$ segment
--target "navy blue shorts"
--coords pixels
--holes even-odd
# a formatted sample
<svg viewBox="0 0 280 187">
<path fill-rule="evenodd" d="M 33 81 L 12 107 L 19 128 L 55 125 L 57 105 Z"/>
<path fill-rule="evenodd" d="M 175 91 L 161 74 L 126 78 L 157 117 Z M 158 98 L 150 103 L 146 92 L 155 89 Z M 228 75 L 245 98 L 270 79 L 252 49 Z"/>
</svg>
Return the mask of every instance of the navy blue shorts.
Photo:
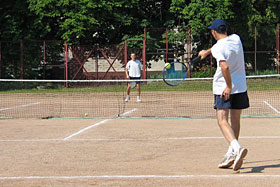
<svg viewBox="0 0 280 187">
<path fill-rule="evenodd" d="M 249 99 L 246 90 L 246 92 L 234 94 L 231 94 L 229 99 L 227 100 L 225 100 L 224 95 L 221 99 L 220 96 L 221 95 L 214 95 L 214 109 L 220 109 L 218 108 L 229 109 L 245 109 L 249 107 Z"/>
<path fill-rule="evenodd" d="M 132 80 L 138 80 L 142 78 L 140 77 L 129 77 L 131 81 Z M 136 84 L 140 84 L 140 81 L 136 81 Z"/>
</svg>

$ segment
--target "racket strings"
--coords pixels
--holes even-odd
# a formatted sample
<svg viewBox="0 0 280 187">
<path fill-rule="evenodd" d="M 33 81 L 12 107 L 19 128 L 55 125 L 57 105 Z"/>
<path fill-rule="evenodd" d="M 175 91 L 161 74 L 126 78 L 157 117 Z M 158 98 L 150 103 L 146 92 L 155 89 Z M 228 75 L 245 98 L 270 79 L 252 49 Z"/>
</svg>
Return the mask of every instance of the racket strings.
<svg viewBox="0 0 280 187">
<path fill-rule="evenodd" d="M 171 63 L 171 67 L 169 68 L 165 68 L 163 72 L 163 79 L 166 83 L 170 85 L 175 85 L 173 86 L 180 84 L 186 78 L 188 73 L 188 69 L 185 64 L 177 62 L 173 62 L 175 63 Z"/>
</svg>

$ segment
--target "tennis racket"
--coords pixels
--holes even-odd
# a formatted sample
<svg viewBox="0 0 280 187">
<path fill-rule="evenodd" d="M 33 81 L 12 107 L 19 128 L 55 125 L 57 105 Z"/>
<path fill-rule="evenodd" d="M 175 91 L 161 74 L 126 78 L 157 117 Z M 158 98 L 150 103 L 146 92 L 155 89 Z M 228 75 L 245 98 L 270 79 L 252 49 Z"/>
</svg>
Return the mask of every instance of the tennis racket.
<svg viewBox="0 0 280 187">
<path fill-rule="evenodd" d="M 162 72 L 163 81 L 168 85 L 171 86 L 176 86 L 180 84 L 187 78 L 189 68 L 184 64 L 186 63 L 177 62 L 173 62 L 164 67 L 164 68 Z M 199 56 L 197 56 L 189 62 L 187 62 L 188 66 L 191 67 L 191 63 L 192 64 L 199 61 L 202 58 Z"/>
</svg>

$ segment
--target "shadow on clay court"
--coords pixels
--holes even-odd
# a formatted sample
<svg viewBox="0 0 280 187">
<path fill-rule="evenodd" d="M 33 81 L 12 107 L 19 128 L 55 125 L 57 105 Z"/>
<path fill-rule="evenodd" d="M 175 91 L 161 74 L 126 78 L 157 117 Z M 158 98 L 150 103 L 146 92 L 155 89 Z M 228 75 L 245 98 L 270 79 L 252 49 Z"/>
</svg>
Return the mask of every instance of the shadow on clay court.
<svg viewBox="0 0 280 187">
<path fill-rule="evenodd" d="M 251 168 L 251 171 L 243 172 L 246 173 L 262 173 L 264 169 L 265 170 L 267 168 L 280 168 L 280 164 L 274 164 L 270 165 L 257 166 L 253 167 L 243 167 L 242 169 L 249 169 Z M 277 162 L 275 161 L 280 161 L 280 159 L 276 159 L 278 160 L 272 160 L 258 161 L 250 162 L 246 162 L 246 164 L 253 163 L 258 163 L 272 161 Z"/>
</svg>

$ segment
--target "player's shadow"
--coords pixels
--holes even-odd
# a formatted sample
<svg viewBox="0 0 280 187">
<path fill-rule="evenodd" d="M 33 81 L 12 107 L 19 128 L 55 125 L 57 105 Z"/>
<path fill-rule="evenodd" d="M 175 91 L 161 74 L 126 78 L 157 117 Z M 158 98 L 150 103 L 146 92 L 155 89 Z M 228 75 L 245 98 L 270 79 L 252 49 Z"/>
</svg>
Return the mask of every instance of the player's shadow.
<svg viewBox="0 0 280 187">
<path fill-rule="evenodd" d="M 243 172 L 246 173 L 262 173 L 264 169 L 269 168 L 280 168 L 280 164 L 272 164 L 270 165 L 265 165 L 252 167 L 244 167 L 241 169 L 249 169 L 251 168 L 251 171 Z M 268 162 L 274 161 L 272 162 L 280 161 L 280 159 L 276 159 L 278 160 L 268 160 L 262 161 L 246 162 L 245 164 L 255 163 Z"/>
</svg>

